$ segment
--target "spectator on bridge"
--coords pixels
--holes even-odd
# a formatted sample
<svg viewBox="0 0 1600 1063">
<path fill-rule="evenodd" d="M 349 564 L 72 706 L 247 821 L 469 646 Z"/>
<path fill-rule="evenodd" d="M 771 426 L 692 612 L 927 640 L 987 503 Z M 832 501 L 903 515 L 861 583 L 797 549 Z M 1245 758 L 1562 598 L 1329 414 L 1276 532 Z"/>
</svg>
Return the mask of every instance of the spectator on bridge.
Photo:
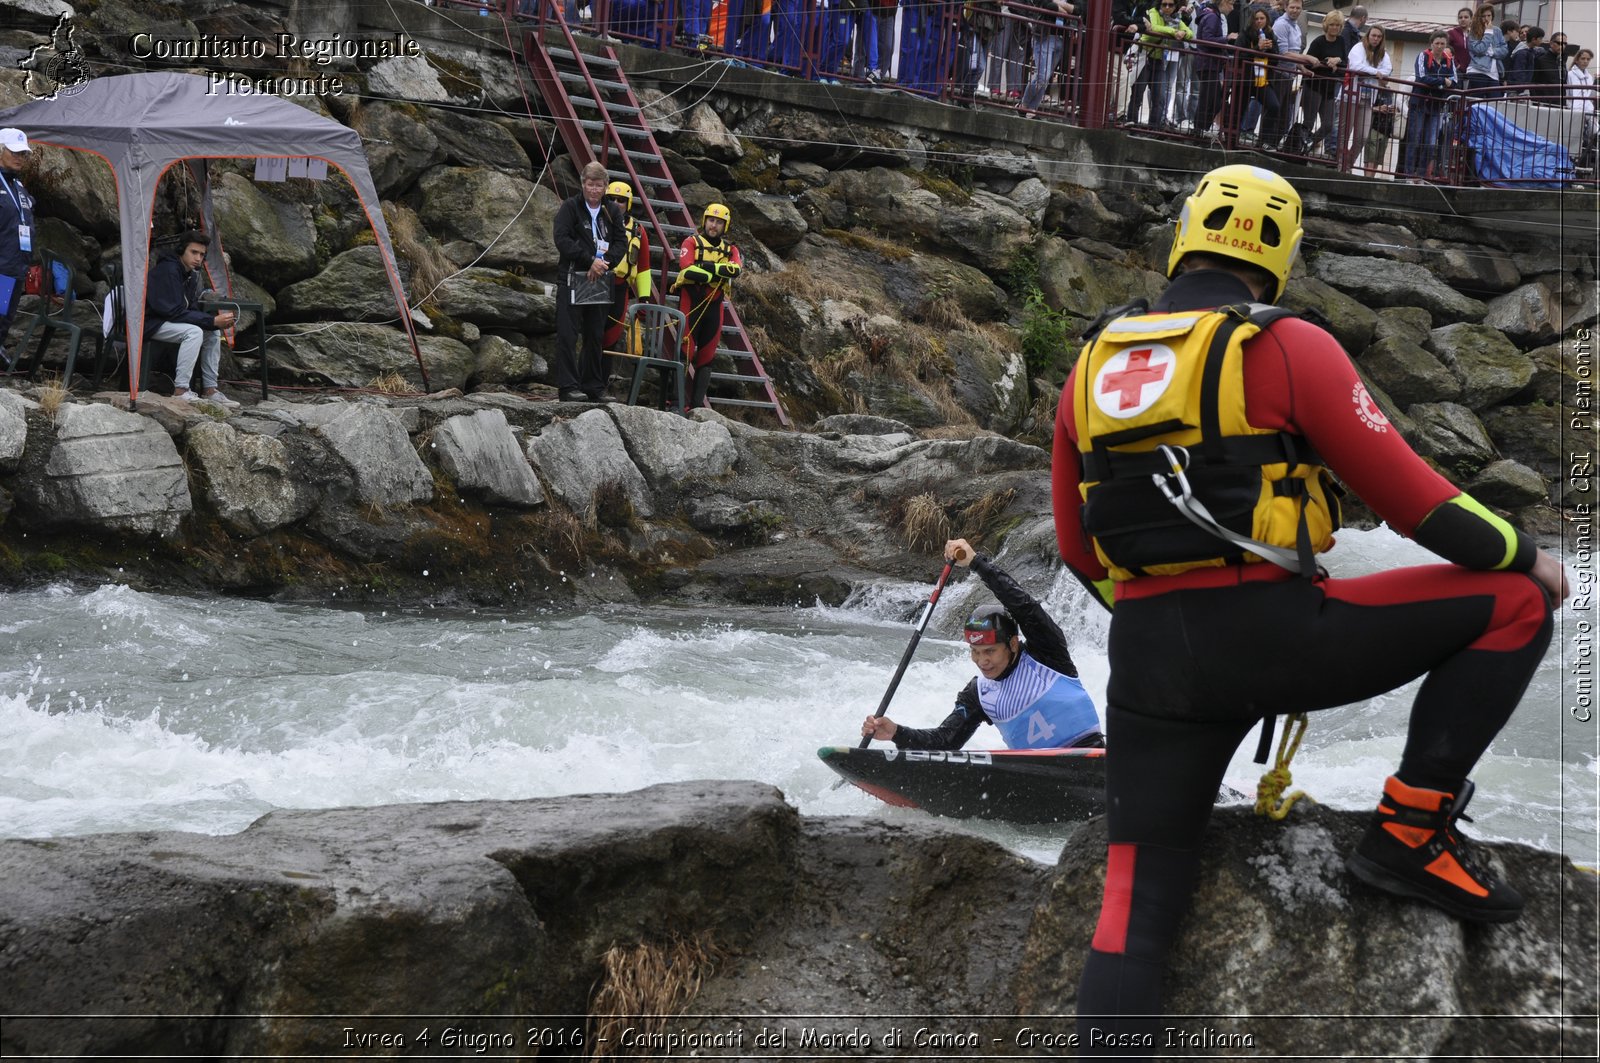
<svg viewBox="0 0 1600 1063">
<path fill-rule="evenodd" d="M 1140 45 L 1145 54 L 1145 61 L 1132 90 L 1125 118 L 1126 124 L 1138 124 L 1140 110 L 1147 95 L 1151 97 L 1150 125 L 1159 128 L 1167 128 L 1168 95 L 1173 78 L 1168 76 L 1169 67 L 1176 74 L 1176 64 L 1181 55 L 1178 44 L 1191 36 L 1190 28 L 1177 16 L 1177 0 L 1158 0 L 1146 13 L 1144 23 L 1146 31 L 1140 38 Z"/>
<path fill-rule="evenodd" d="M 895 80 L 893 69 L 896 50 L 896 23 L 899 0 L 872 0 L 873 21 L 873 56 L 871 64 L 876 73 L 874 80 L 887 82 Z"/>
<path fill-rule="evenodd" d="M 1467 45 L 1467 36 L 1473 20 L 1474 12 L 1471 7 L 1463 7 L 1458 10 L 1456 17 L 1456 25 L 1448 31 L 1447 37 L 1455 68 L 1460 73 L 1464 73 L 1469 63 L 1469 55 Z"/>
<path fill-rule="evenodd" d="M 1194 67 L 1194 75 L 1200 86 L 1193 131 L 1202 136 L 1208 133 L 1222 106 L 1225 73 L 1232 61 L 1230 48 L 1237 36 L 1227 29 L 1227 19 L 1234 9 L 1234 0 L 1208 0 L 1200 7 L 1196 25 L 1196 35 L 1200 44 Z"/>
<path fill-rule="evenodd" d="M 1282 13 L 1274 22 L 1272 28 L 1278 43 L 1278 60 L 1273 62 L 1270 74 L 1269 88 L 1276 100 L 1277 120 L 1270 129 L 1264 130 L 1263 139 L 1271 147 L 1278 147 L 1287 129 L 1298 119 L 1298 109 L 1294 97 L 1294 78 L 1305 70 L 1310 61 L 1305 51 L 1305 34 L 1301 22 L 1303 7 L 1302 0 L 1287 0 Z"/>
<path fill-rule="evenodd" d="M 1491 3 L 1482 3 L 1478 7 L 1467 35 L 1468 64 L 1465 75 L 1465 87 L 1470 90 L 1480 90 L 1480 96 L 1489 97 L 1497 96 L 1505 80 L 1505 63 L 1509 55 L 1509 47 L 1502 30 L 1493 24 L 1494 8 Z"/>
<path fill-rule="evenodd" d="M 1276 102 L 1270 88 L 1269 57 L 1278 55 L 1278 43 L 1270 25 L 1269 10 L 1262 5 L 1252 11 L 1249 23 L 1240 37 L 1240 46 L 1259 55 L 1240 65 L 1235 101 L 1228 111 L 1229 116 L 1242 113 L 1237 132 L 1253 140 L 1257 139 L 1258 129 L 1263 132 L 1276 123 Z"/>
<path fill-rule="evenodd" d="M 1542 41 L 1543 30 L 1532 25 L 1517 27 L 1512 20 L 1506 20 L 1502 25 L 1502 32 L 1507 38 L 1510 54 L 1506 64 L 1505 81 L 1508 89 L 1520 94 L 1533 82 L 1533 58 L 1535 34 Z"/>
<path fill-rule="evenodd" d="M 1034 50 L 1035 68 L 1020 105 L 1023 112 L 1037 112 L 1062 56 L 1068 31 L 1067 17 L 1077 13 L 1077 7 L 1067 0 L 1049 0 L 1048 6 L 1053 7 L 1057 13 L 1053 21 L 1047 17 L 1035 28 Z"/>
<path fill-rule="evenodd" d="M 980 89 L 979 94 L 1005 98 L 1019 102 L 1026 83 L 1026 56 L 1029 43 L 1029 22 L 1002 5 L 998 34 L 991 42 L 990 55 L 986 89 Z"/>
<path fill-rule="evenodd" d="M 1584 48 L 1579 50 L 1566 76 L 1568 104 L 1570 109 L 1587 115 L 1592 125 L 1596 112 L 1596 100 L 1595 79 L 1588 69 L 1594 54 L 1590 49 Z"/>
<path fill-rule="evenodd" d="M 1367 171 L 1371 173 L 1376 161 L 1368 150 L 1367 138 L 1373 127 L 1374 107 L 1379 105 L 1378 96 L 1383 90 L 1383 82 L 1392 72 L 1392 62 L 1386 50 L 1386 35 L 1382 27 L 1374 25 L 1367 28 L 1363 43 L 1352 50 L 1347 59 L 1347 69 L 1357 76 L 1354 84 L 1355 98 L 1347 113 L 1350 117 L 1349 128 L 1343 132 L 1342 168 L 1352 173 L 1358 160 L 1365 154 Z"/>
<path fill-rule="evenodd" d="M 1445 31 L 1437 31 L 1432 36 L 1429 49 L 1417 56 L 1414 65 L 1414 83 L 1410 94 L 1403 161 L 1399 172 L 1417 184 L 1427 176 L 1435 158 L 1438 135 L 1447 95 L 1459 86 L 1459 77 Z"/>
<path fill-rule="evenodd" d="M 1323 18 L 1322 33 L 1307 46 L 1307 56 L 1312 61 L 1302 87 L 1304 114 L 1298 138 L 1307 153 L 1314 152 L 1327 142 L 1334 131 L 1338 96 L 1347 54 L 1342 45 L 1342 32 L 1345 22 L 1343 15 L 1335 9 L 1328 12 Z"/>
<path fill-rule="evenodd" d="M 1535 87 L 1530 94 L 1536 99 L 1558 106 L 1564 95 L 1565 70 L 1559 51 L 1543 39 L 1544 34 L 1541 29 L 1535 28 L 1530 32 L 1533 42 L 1533 52 L 1531 82 Z"/>
</svg>

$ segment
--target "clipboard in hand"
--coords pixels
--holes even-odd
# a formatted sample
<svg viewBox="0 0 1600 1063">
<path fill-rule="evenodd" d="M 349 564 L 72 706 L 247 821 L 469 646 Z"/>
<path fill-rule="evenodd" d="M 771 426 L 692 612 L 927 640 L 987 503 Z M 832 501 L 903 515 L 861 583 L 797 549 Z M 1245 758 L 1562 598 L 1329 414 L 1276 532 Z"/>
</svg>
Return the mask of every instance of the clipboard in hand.
<svg viewBox="0 0 1600 1063">
<path fill-rule="evenodd" d="M 589 279 L 586 273 L 571 270 L 566 278 L 571 295 L 571 305 L 609 305 L 612 301 L 612 275 L 608 272 L 595 279 Z"/>
</svg>

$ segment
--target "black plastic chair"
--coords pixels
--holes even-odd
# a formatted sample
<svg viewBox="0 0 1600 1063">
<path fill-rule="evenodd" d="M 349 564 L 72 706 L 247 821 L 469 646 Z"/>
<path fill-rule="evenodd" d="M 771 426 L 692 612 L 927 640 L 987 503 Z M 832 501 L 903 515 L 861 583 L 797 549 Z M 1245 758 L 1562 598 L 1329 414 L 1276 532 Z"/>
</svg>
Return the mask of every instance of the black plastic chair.
<svg viewBox="0 0 1600 1063">
<path fill-rule="evenodd" d="M 62 381 L 63 388 L 69 388 L 82 338 L 82 327 L 71 320 L 75 299 L 75 272 L 72 266 L 47 249 L 42 253 L 43 269 L 43 288 L 40 305 L 17 345 L 19 356 L 7 372 L 9 376 L 17 373 L 28 344 L 36 332 L 42 329 L 28 376 L 30 380 L 35 379 L 43 360 L 44 352 L 58 329 L 68 332 L 68 347 Z"/>
</svg>

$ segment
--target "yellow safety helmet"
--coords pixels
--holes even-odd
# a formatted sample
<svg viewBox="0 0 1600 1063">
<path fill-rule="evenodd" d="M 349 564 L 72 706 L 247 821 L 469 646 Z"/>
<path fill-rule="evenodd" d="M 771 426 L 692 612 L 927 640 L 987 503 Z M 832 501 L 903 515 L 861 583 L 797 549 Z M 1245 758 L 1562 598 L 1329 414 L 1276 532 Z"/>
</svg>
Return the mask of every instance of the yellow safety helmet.
<svg viewBox="0 0 1600 1063">
<path fill-rule="evenodd" d="M 722 220 L 726 228 L 731 226 L 731 213 L 728 207 L 721 203 L 711 203 L 705 209 L 702 220 L 702 228 L 707 220 L 714 218 Z"/>
<path fill-rule="evenodd" d="M 1276 278 L 1276 289 L 1269 294 L 1274 303 L 1282 294 L 1303 235 L 1301 198 L 1289 182 L 1274 172 L 1251 165 L 1237 164 L 1217 168 L 1204 175 L 1184 204 L 1177 222 L 1166 274 L 1173 277 L 1183 256 L 1191 252 L 1204 252 L 1234 259 L 1262 268 Z"/>
<path fill-rule="evenodd" d="M 632 195 L 631 188 L 625 181 L 614 181 L 608 185 L 605 191 L 605 197 L 617 197 L 623 200 L 623 209 L 625 213 L 631 212 Z"/>
</svg>

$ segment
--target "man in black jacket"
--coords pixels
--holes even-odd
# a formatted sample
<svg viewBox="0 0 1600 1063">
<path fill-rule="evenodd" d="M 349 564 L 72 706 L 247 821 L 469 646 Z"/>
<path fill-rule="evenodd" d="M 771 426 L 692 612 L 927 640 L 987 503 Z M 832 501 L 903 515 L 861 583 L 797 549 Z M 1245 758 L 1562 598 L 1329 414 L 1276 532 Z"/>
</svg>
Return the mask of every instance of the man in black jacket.
<svg viewBox="0 0 1600 1063">
<path fill-rule="evenodd" d="M 606 382 L 603 348 L 603 336 L 611 298 L 611 283 L 608 275 L 627 251 L 627 235 L 620 209 L 603 201 L 608 173 L 601 164 L 594 162 L 586 164 L 581 173 L 582 193 L 563 201 L 553 222 L 553 239 L 559 254 L 556 319 L 557 333 L 556 383 L 560 401 L 602 401 Z M 584 281 L 601 282 L 602 302 L 574 304 L 574 286 Z M 580 336 L 582 347 L 581 361 L 578 352 Z"/>
<path fill-rule="evenodd" d="M 207 234 L 191 229 L 181 235 L 178 253 L 161 258 L 149 273 L 146 298 L 145 338 L 180 344 L 174 378 L 173 398 L 186 402 L 207 401 L 229 408 L 240 404 L 217 389 L 221 331 L 235 326 L 235 311 L 208 312 L 201 309 L 200 271 L 211 237 Z M 197 361 L 201 372 L 201 390 L 199 394 L 189 387 Z"/>
<path fill-rule="evenodd" d="M 25 133 L 15 128 L 0 129 L 0 365 L 9 365 L 4 346 L 15 308 L 21 296 L 26 273 L 33 257 L 33 200 L 20 179 L 21 170 L 32 152 Z"/>
</svg>

